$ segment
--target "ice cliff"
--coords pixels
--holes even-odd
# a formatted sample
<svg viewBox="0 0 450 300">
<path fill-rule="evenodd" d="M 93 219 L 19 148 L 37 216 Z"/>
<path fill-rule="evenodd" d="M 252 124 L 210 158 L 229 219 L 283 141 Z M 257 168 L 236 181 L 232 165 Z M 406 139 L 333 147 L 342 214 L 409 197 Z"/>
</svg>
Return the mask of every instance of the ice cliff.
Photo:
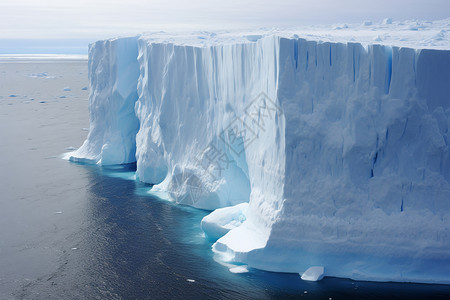
<svg viewBox="0 0 450 300">
<path fill-rule="evenodd" d="M 341 41 L 326 42 L 284 34 L 244 34 L 237 38 L 207 33 L 182 38 L 154 33 L 132 38 L 119 38 L 93 43 L 89 49 L 90 103 L 90 133 L 82 148 L 70 154 L 72 160 L 105 164 L 137 163 L 137 179 L 154 184 L 152 192 L 180 203 L 215 211 L 201 223 L 209 238 L 217 240 L 212 248 L 222 260 L 265 270 L 302 273 L 312 266 L 325 266 L 325 275 L 368 280 L 450 283 L 450 154 L 449 150 L 450 102 L 450 51 Z"/>
</svg>

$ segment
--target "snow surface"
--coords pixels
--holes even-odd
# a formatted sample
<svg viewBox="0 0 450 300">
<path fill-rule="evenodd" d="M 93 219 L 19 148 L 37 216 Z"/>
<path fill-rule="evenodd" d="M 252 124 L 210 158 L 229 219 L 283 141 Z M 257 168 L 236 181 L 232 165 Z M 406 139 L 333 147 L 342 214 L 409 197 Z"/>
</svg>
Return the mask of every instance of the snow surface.
<svg viewBox="0 0 450 300">
<path fill-rule="evenodd" d="M 332 28 L 316 27 L 289 30 L 265 29 L 245 32 L 147 33 L 138 37 L 114 39 L 93 43 L 89 50 L 90 86 L 90 130 L 88 138 L 80 149 L 67 155 L 71 160 L 104 164 L 120 164 L 137 161 L 137 179 L 155 184 L 151 192 L 180 203 L 210 210 L 223 207 L 232 207 L 213 212 L 201 222 L 205 232 L 216 241 L 212 249 L 221 260 L 266 270 L 301 273 L 312 265 L 325 266 L 328 276 L 368 280 L 450 283 L 450 166 L 449 137 L 450 115 L 450 19 L 432 22 L 386 20 L 379 24 L 367 22 L 358 25 L 338 24 Z M 239 205 L 248 202 L 246 209 Z"/>
</svg>

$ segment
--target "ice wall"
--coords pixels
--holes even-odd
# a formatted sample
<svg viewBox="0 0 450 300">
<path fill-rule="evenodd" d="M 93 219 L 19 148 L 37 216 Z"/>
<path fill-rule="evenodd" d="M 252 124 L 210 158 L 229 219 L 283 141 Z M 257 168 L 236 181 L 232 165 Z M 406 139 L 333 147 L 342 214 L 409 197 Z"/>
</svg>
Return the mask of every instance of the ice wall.
<svg viewBox="0 0 450 300">
<path fill-rule="evenodd" d="M 136 144 L 135 136 L 139 128 L 139 122 L 135 114 L 134 107 L 138 97 L 136 86 L 139 75 L 139 67 L 137 59 L 138 52 L 137 43 L 138 37 L 133 37 L 99 41 L 89 46 L 89 69 L 90 91 L 89 99 L 90 127 L 88 138 L 76 152 L 69 154 L 69 158 L 74 161 L 96 163 L 104 165 L 121 164 L 135 162 Z"/>
<path fill-rule="evenodd" d="M 266 174 L 265 168 L 275 171 L 284 166 L 278 164 L 278 160 L 271 158 L 281 156 L 283 144 L 275 141 L 277 135 L 279 139 L 285 126 L 281 126 L 282 119 L 268 119 L 266 128 L 260 129 L 257 123 L 252 123 L 245 111 L 259 93 L 263 92 L 275 99 L 277 86 L 278 48 L 275 37 L 265 39 L 258 43 L 205 47 L 182 46 L 173 44 L 153 43 L 143 39 L 139 40 L 141 73 L 138 84 L 139 98 L 136 105 L 136 113 L 140 121 L 140 129 L 136 138 L 137 175 L 140 180 L 157 184 L 152 190 L 168 191 L 177 202 L 207 209 L 228 206 L 248 201 L 250 192 L 259 189 L 260 178 L 268 176 L 264 181 L 271 189 L 272 197 L 281 197 L 281 191 L 275 187 L 281 183 L 281 176 L 277 178 Z M 252 131 L 252 143 L 244 148 L 242 131 Z M 263 156 L 269 157 L 264 168 L 260 165 Z M 249 157 L 255 157 L 256 164 L 248 164 Z"/>
<path fill-rule="evenodd" d="M 450 88 L 450 51 L 421 50 L 374 45 L 365 50 L 360 44 L 333 44 L 281 39 L 280 44 L 280 77 L 277 97 L 286 118 L 285 141 L 285 176 L 281 209 L 272 225 L 267 243 L 264 248 L 249 253 L 234 251 L 232 242 L 225 237 L 214 246 L 220 252 L 232 252 L 236 259 L 266 270 L 301 272 L 314 265 L 325 265 L 327 275 L 357 279 L 435 282 L 449 282 L 450 252 L 449 221 L 450 205 L 450 165 L 448 139 Z M 263 197 L 251 201 L 265 201 Z"/>
<path fill-rule="evenodd" d="M 252 36 L 246 42 L 216 43 L 201 46 L 195 43 L 155 40 L 148 36 L 99 42 L 90 48 L 91 94 L 90 98 L 91 128 L 87 141 L 73 156 L 74 160 L 90 160 L 104 164 L 137 162 L 137 178 L 155 185 L 151 190 L 180 203 L 210 210 L 249 202 L 243 218 L 241 209 L 230 209 L 216 212 L 201 225 L 217 239 L 212 249 L 224 260 L 245 264 L 265 270 L 302 273 L 311 266 L 325 266 L 325 275 L 360 279 L 450 283 L 450 232 L 450 162 L 448 140 L 450 116 L 450 51 L 422 50 L 376 45 L 364 46 L 358 43 L 325 43 L 271 35 L 266 37 Z M 238 222 L 231 214 L 239 211 Z"/>
</svg>

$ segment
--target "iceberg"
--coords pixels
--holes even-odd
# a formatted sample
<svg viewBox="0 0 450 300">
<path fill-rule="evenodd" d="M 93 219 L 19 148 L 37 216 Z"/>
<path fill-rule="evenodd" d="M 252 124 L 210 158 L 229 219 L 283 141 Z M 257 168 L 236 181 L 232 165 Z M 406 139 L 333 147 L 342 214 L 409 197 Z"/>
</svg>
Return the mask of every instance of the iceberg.
<svg viewBox="0 0 450 300">
<path fill-rule="evenodd" d="M 178 203 L 214 211 L 201 222 L 207 236 L 216 241 L 212 249 L 220 259 L 228 263 L 266 270 L 304 274 L 307 279 L 320 278 L 316 269 L 310 277 L 307 270 L 311 266 L 326 267 L 326 275 L 363 280 L 413 282 L 450 283 L 450 154 L 449 149 L 450 101 L 450 43 L 433 37 L 443 28 L 424 28 L 420 36 L 406 34 L 406 29 L 395 29 L 396 22 L 390 21 L 380 25 L 368 23 L 355 29 L 348 26 L 333 33 L 279 31 L 172 34 L 160 32 L 96 42 L 89 48 L 90 132 L 82 147 L 67 155 L 71 160 L 105 165 L 137 162 L 136 179 L 153 184 L 151 191 Z"/>
</svg>

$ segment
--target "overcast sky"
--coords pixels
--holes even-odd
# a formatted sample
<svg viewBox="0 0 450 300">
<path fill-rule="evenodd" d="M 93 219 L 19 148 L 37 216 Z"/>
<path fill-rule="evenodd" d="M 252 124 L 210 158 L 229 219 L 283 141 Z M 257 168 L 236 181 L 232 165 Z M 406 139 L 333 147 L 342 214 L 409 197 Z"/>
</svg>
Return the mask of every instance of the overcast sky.
<svg viewBox="0 0 450 300">
<path fill-rule="evenodd" d="M 179 29 L 208 29 L 250 27 L 264 26 L 269 27 L 282 27 L 313 24 L 330 24 L 342 22 L 355 23 L 370 20 L 376 22 L 388 17 L 398 20 L 410 19 L 431 20 L 450 18 L 450 0 L 280 0 L 250 0 L 246 1 L 226 0 L 193 0 L 189 1 L 175 0 L 65 0 L 0 0 L 0 38 L 107 38 L 112 36 L 134 34 L 145 31 Z"/>
</svg>

